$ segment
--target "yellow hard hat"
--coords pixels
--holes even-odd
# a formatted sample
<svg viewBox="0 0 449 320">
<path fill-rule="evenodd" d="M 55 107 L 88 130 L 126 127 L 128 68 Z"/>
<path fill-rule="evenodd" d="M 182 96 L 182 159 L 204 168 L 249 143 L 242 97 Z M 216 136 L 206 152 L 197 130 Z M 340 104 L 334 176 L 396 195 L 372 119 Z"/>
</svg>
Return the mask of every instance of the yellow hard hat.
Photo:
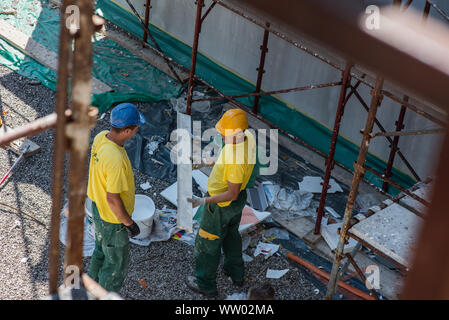
<svg viewBox="0 0 449 320">
<path fill-rule="evenodd" d="M 246 113 L 242 110 L 237 108 L 235 109 L 231 109 L 225 112 L 221 118 L 217 123 L 215 127 L 218 131 L 218 132 L 224 136 L 230 136 L 235 134 L 248 128 L 248 119 Z"/>
</svg>

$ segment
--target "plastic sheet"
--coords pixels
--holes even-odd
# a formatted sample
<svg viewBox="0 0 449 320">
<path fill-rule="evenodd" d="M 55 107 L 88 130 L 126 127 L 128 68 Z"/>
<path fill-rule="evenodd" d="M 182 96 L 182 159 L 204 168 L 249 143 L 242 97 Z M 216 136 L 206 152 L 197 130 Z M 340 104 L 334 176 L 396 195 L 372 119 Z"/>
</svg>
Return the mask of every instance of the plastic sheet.
<svg viewBox="0 0 449 320">
<path fill-rule="evenodd" d="M 308 208 L 311 202 L 313 197 L 313 193 L 306 192 L 299 190 L 292 190 L 284 188 L 281 188 L 276 197 L 273 203 L 274 207 L 280 210 L 284 210 L 297 212 Z"/>
<path fill-rule="evenodd" d="M 175 80 L 111 40 L 101 37 L 99 33 L 94 36 L 93 49 L 93 58 L 92 75 L 111 87 L 115 91 L 92 95 L 92 104 L 102 112 L 108 109 L 114 104 L 125 101 L 154 101 L 165 100 L 178 96 L 181 91 L 181 86 Z M 58 52 L 59 34 L 59 9 L 47 0 L 36 1 L 32 0 L 3 0 L 1 4 L 1 12 L 15 12 L 15 14 L 0 14 L 0 18 L 54 52 Z M 23 76 L 39 81 L 48 88 L 55 90 L 57 77 L 55 72 L 30 58 L 3 39 L 0 39 L 0 63 L 4 65 Z"/>
</svg>

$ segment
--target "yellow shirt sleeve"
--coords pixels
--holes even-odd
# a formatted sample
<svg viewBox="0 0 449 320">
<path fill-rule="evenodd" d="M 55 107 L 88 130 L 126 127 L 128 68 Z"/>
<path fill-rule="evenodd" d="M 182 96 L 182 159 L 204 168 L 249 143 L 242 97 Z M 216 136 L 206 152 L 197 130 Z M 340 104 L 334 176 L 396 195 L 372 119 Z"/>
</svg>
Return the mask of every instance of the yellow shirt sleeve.
<svg viewBox="0 0 449 320">
<path fill-rule="evenodd" d="M 225 180 L 235 184 L 243 184 L 245 176 L 245 173 L 244 166 L 239 164 L 226 164 L 224 167 L 224 176 Z"/>
</svg>

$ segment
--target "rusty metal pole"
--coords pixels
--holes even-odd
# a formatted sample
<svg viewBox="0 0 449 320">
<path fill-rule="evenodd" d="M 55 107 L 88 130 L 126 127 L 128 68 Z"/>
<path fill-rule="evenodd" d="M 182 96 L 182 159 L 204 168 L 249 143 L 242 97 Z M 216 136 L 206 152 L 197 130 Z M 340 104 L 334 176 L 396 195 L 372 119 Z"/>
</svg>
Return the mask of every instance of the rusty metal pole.
<svg viewBox="0 0 449 320">
<path fill-rule="evenodd" d="M 145 9 L 145 22 L 144 22 L 148 29 L 149 22 L 149 18 L 151 6 L 151 0 L 146 0 Z M 146 28 L 143 28 L 143 41 L 146 42 L 147 42 L 148 33 Z"/>
<path fill-rule="evenodd" d="M 94 31 L 92 16 L 94 9 L 93 0 L 78 0 L 78 5 L 80 13 L 80 18 L 79 29 L 74 42 L 73 67 L 71 106 L 73 122 L 66 126 L 67 136 L 70 142 L 69 153 L 70 156 L 68 173 L 69 177 L 69 209 L 65 258 L 64 269 L 66 272 L 68 266 L 76 266 L 81 276 L 83 263 L 82 258 L 84 226 L 84 216 L 85 214 L 84 205 L 86 194 L 87 158 L 89 145 L 90 131 L 90 122 L 89 109 L 91 102 L 91 96 L 92 78 L 91 74 L 92 64 L 92 43 L 91 38 Z M 64 272 L 65 278 L 70 275 Z"/>
<path fill-rule="evenodd" d="M 386 178 L 390 178 L 395 156 L 398 149 L 399 136 L 395 136 L 393 139 L 393 143 L 389 145 L 391 149 L 390 151 L 389 158 L 386 169 L 385 170 L 385 176 Z M 404 121 L 406 111 L 406 107 L 402 105 L 401 108 L 398 118 L 399 119 L 395 122 L 396 126 L 396 132 L 397 132 L 401 131 L 404 127 L 403 123 Z M 389 184 L 385 181 L 384 181 L 382 186 L 382 190 L 386 192 L 387 192 Z M 404 100 L 408 102 L 408 97 L 404 95 Z"/>
<path fill-rule="evenodd" d="M 259 93 L 261 89 L 262 79 L 263 75 L 265 72 L 264 68 L 265 62 L 266 53 L 268 52 L 268 47 L 267 49 L 269 33 L 268 29 L 265 29 L 264 33 L 262 46 L 260 48 L 261 52 L 259 65 L 257 69 L 258 73 L 257 78 L 255 93 Z M 253 112 L 256 113 L 258 112 L 258 104 L 260 97 L 261 96 L 255 96 L 254 101 L 253 108 Z M 266 21 L 266 27 L 268 28 L 270 27 L 270 23 Z"/>
<path fill-rule="evenodd" d="M 426 1 L 424 9 L 423 14 L 422 22 L 425 23 L 427 20 L 428 16 L 430 12 L 431 7 L 431 3 L 427 1 Z"/>
<path fill-rule="evenodd" d="M 321 223 L 324 212 L 324 208 L 325 202 L 327 195 L 331 173 L 334 167 L 335 162 L 334 158 L 341 121 L 344 112 L 346 97 L 346 93 L 348 88 L 350 84 L 351 77 L 350 76 L 350 71 L 353 65 L 351 62 L 347 62 L 344 72 L 342 74 L 342 82 L 336 115 L 335 119 L 333 132 L 331 140 L 330 149 L 328 155 L 326 159 L 326 169 L 325 174 L 322 185 L 323 185 L 320 200 L 319 206 L 317 210 L 317 216 L 315 224 L 314 234 L 319 234 L 320 232 Z"/>
<path fill-rule="evenodd" d="M 344 247 L 355 201 L 357 195 L 360 182 L 363 179 L 365 171 L 363 167 L 365 162 L 371 137 L 369 135 L 372 131 L 376 114 L 382 98 L 381 91 L 383 84 L 383 78 L 377 76 L 375 87 L 371 92 L 372 98 L 366 122 L 357 162 L 354 165 L 354 174 L 350 191 L 346 205 L 342 226 L 332 268 L 331 274 L 326 293 L 326 299 L 332 299 L 336 290 L 336 279 L 343 254 Z"/>
<path fill-rule="evenodd" d="M 415 178 L 416 180 L 421 181 L 421 179 L 409 162 L 405 157 L 400 150 L 398 148 L 397 152 L 399 156 Z M 356 97 L 360 102 L 364 109 L 368 112 L 369 108 L 366 103 L 363 99 L 358 93 L 357 91 L 354 91 L 354 94 Z M 382 132 L 386 133 L 385 129 L 377 118 L 376 117 L 375 122 L 376 124 L 381 131 Z M 391 145 L 393 141 L 389 136 L 384 136 Z M 381 92 L 384 94 L 384 91 Z"/>
<path fill-rule="evenodd" d="M 196 17 L 194 33 L 194 37 L 192 46 L 191 67 L 190 66 L 189 82 L 187 96 L 186 115 L 190 115 L 191 111 L 192 97 L 193 94 L 194 78 L 196 66 L 196 61 L 198 49 L 199 34 L 201 30 L 201 26 L 202 22 L 201 21 L 202 9 L 204 6 L 204 0 L 197 0 L 196 2 L 197 8 L 196 13 Z"/>
<path fill-rule="evenodd" d="M 66 8 L 70 5 L 74 4 L 75 0 L 64 0 L 60 8 L 60 33 L 59 40 L 57 82 L 56 99 L 55 107 L 56 115 L 56 127 L 54 135 L 53 167 L 52 178 L 52 202 L 49 257 L 49 294 L 51 295 L 57 292 L 59 277 L 59 243 L 60 221 L 60 214 L 62 207 L 62 194 L 64 178 L 64 160 L 66 144 L 65 129 L 66 119 L 64 115 L 67 105 L 68 100 L 67 95 L 69 71 L 69 63 L 71 52 L 71 47 L 72 39 L 66 26 L 66 18 L 67 20 Z"/>
</svg>

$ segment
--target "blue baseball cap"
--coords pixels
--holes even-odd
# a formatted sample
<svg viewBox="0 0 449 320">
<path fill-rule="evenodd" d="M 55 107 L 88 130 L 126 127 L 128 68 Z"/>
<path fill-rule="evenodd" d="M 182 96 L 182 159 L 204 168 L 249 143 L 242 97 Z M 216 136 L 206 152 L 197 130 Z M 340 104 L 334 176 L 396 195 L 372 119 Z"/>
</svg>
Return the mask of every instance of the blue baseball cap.
<svg viewBox="0 0 449 320">
<path fill-rule="evenodd" d="M 141 125 L 146 122 L 145 117 L 139 112 L 134 104 L 130 103 L 122 103 L 113 108 L 111 113 L 110 122 L 113 127 L 117 128 L 121 128 L 132 125 Z"/>
</svg>

